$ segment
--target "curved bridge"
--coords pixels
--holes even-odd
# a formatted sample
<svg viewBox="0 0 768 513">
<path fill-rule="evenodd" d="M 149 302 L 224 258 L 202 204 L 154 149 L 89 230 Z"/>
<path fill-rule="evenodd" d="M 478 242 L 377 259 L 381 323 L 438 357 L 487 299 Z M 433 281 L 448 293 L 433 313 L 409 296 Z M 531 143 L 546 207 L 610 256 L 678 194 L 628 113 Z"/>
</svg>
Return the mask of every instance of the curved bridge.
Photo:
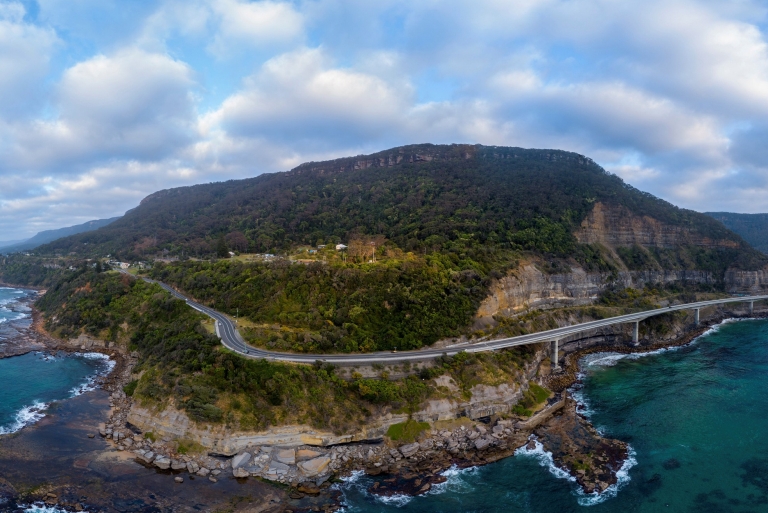
<svg viewBox="0 0 768 513">
<path fill-rule="evenodd" d="M 550 342 L 552 349 L 552 360 L 557 366 L 559 341 L 569 336 L 607 326 L 629 323 L 634 324 L 633 335 L 633 342 L 638 343 L 639 322 L 650 317 L 681 310 L 694 310 L 696 325 L 699 321 L 699 312 L 701 308 L 728 303 L 749 303 L 752 314 L 755 301 L 768 299 L 768 295 L 736 297 L 683 304 L 592 321 L 530 334 L 481 342 L 472 344 L 463 344 L 437 349 L 430 349 L 396 352 L 379 352 L 360 354 L 299 354 L 275 352 L 256 348 L 248 345 L 239 334 L 234 320 L 222 313 L 194 301 L 166 284 L 143 277 L 146 282 L 156 283 L 177 298 L 185 301 L 191 307 L 213 318 L 216 323 L 216 332 L 225 347 L 247 358 L 263 358 L 267 360 L 311 364 L 317 361 L 321 361 L 338 365 L 368 365 L 376 363 L 389 364 L 433 359 L 443 355 L 452 356 L 464 351 L 469 353 L 491 351 L 517 346 L 546 342 Z"/>
</svg>

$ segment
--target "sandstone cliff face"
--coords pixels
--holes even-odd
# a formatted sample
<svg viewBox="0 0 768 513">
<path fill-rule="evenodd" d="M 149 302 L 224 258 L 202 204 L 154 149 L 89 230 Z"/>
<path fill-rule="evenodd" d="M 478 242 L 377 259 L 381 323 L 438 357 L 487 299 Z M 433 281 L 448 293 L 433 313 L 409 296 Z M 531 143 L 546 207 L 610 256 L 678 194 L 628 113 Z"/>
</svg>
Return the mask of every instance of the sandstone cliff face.
<svg viewBox="0 0 768 513">
<path fill-rule="evenodd" d="M 496 315 L 510 315 L 529 308 L 589 304 L 607 287 L 613 284 L 625 288 L 630 287 L 641 288 L 648 284 L 665 284 L 677 282 L 700 283 L 714 283 L 715 277 L 711 273 L 703 271 L 625 271 L 614 274 L 610 273 L 587 272 L 582 268 L 574 266 L 570 273 L 550 274 L 543 273 L 532 264 L 526 264 L 493 283 L 490 288 L 490 294 L 481 304 L 477 314 L 478 319 L 486 319 Z M 751 283 L 746 275 L 738 282 Z M 768 285 L 768 274 L 761 283 Z M 734 281 L 734 288 L 739 285 Z"/>
<path fill-rule="evenodd" d="M 648 247 L 668 248 L 683 245 L 690 245 L 707 248 L 739 248 L 738 242 L 731 240 L 715 240 L 702 236 L 683 227 L 669 225 L 647 216 L 637 216 L 624 207 L 607 205 L 597 202 L 594 207 L 575 234 L 580 243 L 599 244 L 612 248 L 637 245 Z"/>
</svg>

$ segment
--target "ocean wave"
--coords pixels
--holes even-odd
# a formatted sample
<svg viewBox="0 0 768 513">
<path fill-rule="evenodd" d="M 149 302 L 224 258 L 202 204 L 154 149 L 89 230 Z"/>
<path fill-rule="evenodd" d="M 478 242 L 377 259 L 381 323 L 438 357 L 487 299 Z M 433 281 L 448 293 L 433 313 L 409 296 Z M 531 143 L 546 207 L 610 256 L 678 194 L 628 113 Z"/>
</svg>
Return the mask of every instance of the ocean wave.
<svg viewBox="0 0 768 513">
<path fill-rule="evenodd" d="M 39 401 L 35 401 L 32 405 L 26 406 L 17 412 L 13 423 L 8 426 L 0 426 L 0 435 L 2 435 L 14 433 L 20 430 L 25 426 L 33 424 L 46 416 L 44 412 L 50 404 Z"/>
<path fill-rule="evenodd" d="M 109 375 L 116 365 L 115 361 L 110 359 L 110 357 L 101 353 L 92 352 L 90 353 L 79 353 L 74 353 L 75 356 L 93 360 L 103 360 L 104 364 L 104 368 L 92 375 L 87 377 L 85 382 L 72 388 L 70 391 L 70 397 L 76 397 L 97 388 L 97 380 L 101 377 Z"/>
<path fill-rule="evenodd" d="M 403 507 L 413 500 L 413 496 L 402 494 L 397 494 L 390 496 L 382 496 L 368 492 L 368 482 L 362 478 L 366 475 L 364 471 L 355 471 L 349 476 L 341 479 L 342 483 L 333 486 L 345 495 L 345 492 L 354 489 L 360 494 L 371 498 L 381 504 L 397 507 Z M 342 501 L 342 508 L 338 511 L 346 513 L 352 513 L 358 511 L 357 509 L 350 509 L 346 501 Z"/>
<path fill-rule="evenodd" d="M 620 489 L 624 487 L 631 479 L 628 471 L 637 464 L 635 449 L 628 445 L 628 456 L 620 469 L 616 472 L 617 482 L 609 487 L 601 493 L 594 492 L 590 494 L 585 493 L 580 487 L 577 492 L 578 498 L 577 502 L 582 506 L 591 506 L 599 504 L 611 498 L 616 497 Z"/>
<path fill-rule="evenodd" d="M 463 477 L 475 474 L 480 470 L 478 466 L 467 467 L 462 469 L 455 465 L 453 465 L 440 473 L 447 481 L 433 485 L 426 495 L 437 495 L 445 492 L 450 489 L 453 492 L 471 491 L 472 487 Z"/>
<path fill-rule="evenodd" d="M 632 447 L 628 445 L 628 456 L 620 469 L 616 472 L 617 482 L 609 487 L 601 493 L 595 492 L 587 494 L 579 485 L 575 493 L 578 497 L 577 501 L 580 506 L 591 506 L 596 505 L 616 496 L 619 490 L 625 486 L 631 479 L 628 471 L 637 464 L 636 453 Z M 542 444 L 532 435 L 529 441 L 533 441 L 536 446 L 532 449 L 528 449 L 527 445 L 519 448 L 515 451 L 515 455 L 519 455 L 531 457 L 537 459 L 540 465 L 548 469 L 551 474 L 560 479 L 564 479 L 571 482 L 577 482 L 576 478 L 571 475 L 565 470 L 557 466 L 554 462 L 552 454 L 544 449 Z"/>
<path fill-rule="evenodd" d="M 23 508 L 24 513 L 68 513 L 67 510 L 60 508 L 56 506 L 51 506 L 41 503 L 35 503 L 28 505 L 20 505 L 21 508 Z M 86 509 L 81 511 L 87 511 Z"/>
<path fill-rule="evenodd" d="M 536 458 L 541 466 L 547 468 L 551 474 L 560 479 L 563 479 L 574 482 L 576 481 L 575 477 L 571 476 L 567 471 L 557 466 L 554 462 L 552 454 L 544 449 L 543 445 L 535 438 L 535 434 L 530 436 L 528 440 L 534 442 L 534 448 L 528 450 L 528 444 L 525 445 L 517 449 L 514 454 L 517 455 Z"/>
</svg>

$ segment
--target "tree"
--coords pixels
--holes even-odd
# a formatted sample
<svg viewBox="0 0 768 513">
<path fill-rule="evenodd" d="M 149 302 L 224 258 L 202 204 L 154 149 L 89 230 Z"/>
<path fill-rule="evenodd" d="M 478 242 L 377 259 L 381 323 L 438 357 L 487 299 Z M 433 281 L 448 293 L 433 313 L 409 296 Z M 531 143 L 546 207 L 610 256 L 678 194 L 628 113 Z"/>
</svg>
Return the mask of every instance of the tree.
<svg viewBox="0 0 768 513">
<path fill-rule="evenodd" d="M 227 258 L 229 255 L 229 250 L 227 244 L 223 235 L 219 237 L 216 246 L 216 253 L 219 258 Z"/>
</svg>

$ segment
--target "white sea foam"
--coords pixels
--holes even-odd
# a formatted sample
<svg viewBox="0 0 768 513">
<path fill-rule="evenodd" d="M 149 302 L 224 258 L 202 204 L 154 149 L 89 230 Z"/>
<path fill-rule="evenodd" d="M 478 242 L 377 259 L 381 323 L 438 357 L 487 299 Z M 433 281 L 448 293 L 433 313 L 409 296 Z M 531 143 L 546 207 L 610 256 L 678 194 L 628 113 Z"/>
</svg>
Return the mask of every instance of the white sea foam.
<svg viewBox="0 0 768 513">
<path fill-rule="evenodd" d="M 628 456 L 620 469 L 616 472 L 617 482 L 609 487 L 601 493 L 596 492 L 588 494 L 583 491 L 579 486 L 575 493 L 578 497 L 577 502 L 583 506 L 590 506 L 598 504 L 610 498 L 615 497 L 620 489 L 630 481 L 629 470 L 637 464 L 636 454 L 633 448 L 628 445 Z M 557 478 L 564 479 L 572 482 L 576 482 L 576 478 L 572 476 L 565 470 L 559 467 L 555 464 L 551 453 L 545 450 L 542 444 L 532 436 L 529 440 L 533 441 L 536 446 L 532 449 L 528 449 L 527 445 L 519 448 L 515 451 L 515 455 L 520 455 L 532 457 L 538 460 L 539 464 L 547 469 Z"/>
<path fill-rule="evenodd" d="M 551 453 L 545 450 L 542 444 L 532 435 L 528 440 L 534 442 L 534 448 L 529 449 L 527 444 L 519 448 L 515 451 L 515 455 L 527 456 L 535 458 L 539 463 L 542 466 L 546 468 L 556 477 L 562 479 L 574 482 L 577 480 L 565 470 L 559 467 L 555 464 Z"/>
<path fill-rule="evenodd" d="M 23 508 L 24 513 L 67 513 L 67 510 L 60 508 L 56 506 L 51 506 L 41 503 L 35 503 L 28 505 L 22 505 L 19 507 Z"/>
<path fill-rule="evenodd" d="M 13 423 L 7 426 L 0 426 L 0 435 L 8 434 L 16 432 L 26 426 L 35 423 L 45 416 L 44 410 L 50 405 L 40 401 L 36 401 L 31 405 L 24 407 L 16 413 Z"/>
<path fill-rule="evenodd" d="M 355 490 L 362 495 L 373 498 L 378 503 L 390 506 L 402 507 L 408 504 L 414 497 L 403 494 L 397 494 L 389 496 L 380 496 L 376 494 L 370 494 L 367 489 L 368 483 L 362 479 L 365 475 L 365 471 L 355 471 L 349 476 L 342 479 L 343 483 L 334 486 L 344 494 L 345 491 Z M 342 500 L 342 509 L 338 510 L 341 512 L 352 513 L 358 509 L 349 509 L 348 505 Z"/>
<path fill-rule="evenodd" d="M 85 393 L 96 389 L 98 378 L 108 375 L 113 369 L 116 364 L 115 360 L 110 360 L 109 356 L 100 353 L 93 352 L 89 353 L 74 353 L 75 356 L 95 360 L 103 360 L 105 365 L 103 369 L 92 375 L 86 378 L 85 382 L 72 388 L 70 391 L 70 397 L 76 397 Z"/>
<path fill-rule="evenodd" d="M 637 464 L 636 453 L 632 447 L 628 445 L 628 456 L 620 469 L 616 472 L 617 482 L 607 488 L 604 492 L 600 493 L 595 492 L 590 494 L 585 493 L 580 487 L 577 492 L 579 496 L 577 502 L 583 506 L 591 506 L 596 505 L 616 496 L 619 490 L 625 486 L 631 479 L 629 475 L 629 470 Z"/>
<path fill-rule="evenodd" d="M 479 472 L 479 467 L 474 466 L 461 469 L 458 466 L 454 465 L 439 474 L 447 478 L 445 482 L 433 485 L 427 494 L 430 495 L 435 495 L 443 493 L 449 490 L 460 493 L 466 491 L 471 491 L 472 485 L 466 482 L 465 477 Z"/>
</svg>

